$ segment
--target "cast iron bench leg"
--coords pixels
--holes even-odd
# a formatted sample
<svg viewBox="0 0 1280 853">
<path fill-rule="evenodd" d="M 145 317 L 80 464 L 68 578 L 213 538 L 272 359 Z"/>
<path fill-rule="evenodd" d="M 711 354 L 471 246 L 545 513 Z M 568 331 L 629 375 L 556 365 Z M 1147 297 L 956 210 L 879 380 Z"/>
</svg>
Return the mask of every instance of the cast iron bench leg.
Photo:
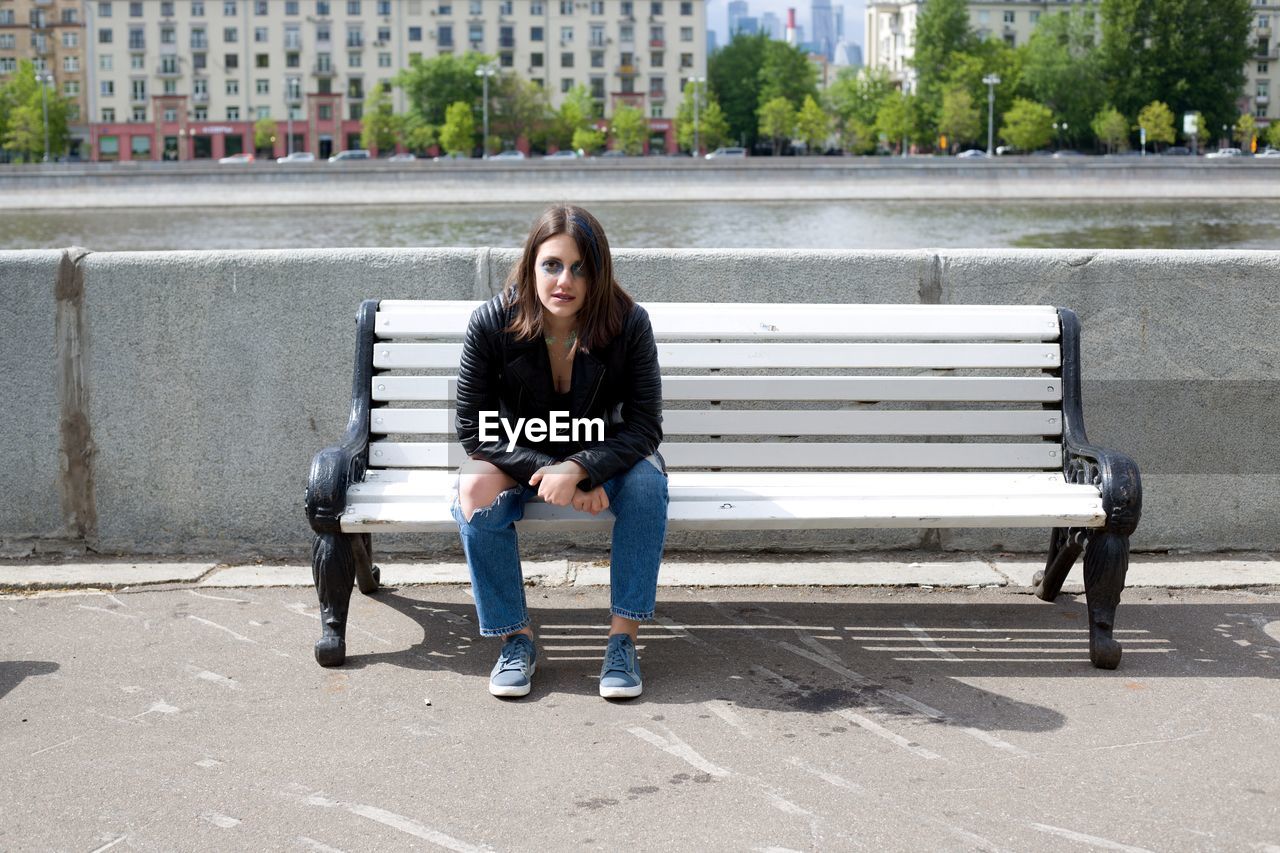
<svg viewBox="0 0 1280 853">
<path fill-rule="evenodd" d="M 371 533 L 362 533 L 353 536 L 353 547 L 356 561 L 355 570 L 356 583 L 361 593 L 367 595 L 376 593 L 380 585 L 380 568 L 372 563 Z"/>
<path fill-rule="evenodd" d="M 320 666 L 339 666 L 345 661 L 345 633 L 350 596 L 357 571 L 357 551 L 365 553 L 362 542 L 358 548 L 354 541 L 358 537 L 341 533 L 321 533 L 316 535 L 313 545 L 313 577 L 321 608 L 322 637 L 315 643 L 315 657 Z"/>
<path fill-rule="evenodd" d="M 1046 568 L 1034 575 L 1033 580 L 1037 597 L 1045 601 L 1052 602 L 1059 593 L 1071 569 L 1082 550 L 1079 531 L 1068 528 L 1054 528 L 1051 535 L 1051 541 Z"/>
<path fill-rule="evenodd" d="M 1084 555 L 1084 575 L 1090 634 L 1090 660 L 1096 668 L 1116 669 L 1120 661 L 1122 650 L 1120 644 L 1112 636 L 1116 611 L 1124 586 L 1129 560 L 1129 536 L 1101 529 L 1090 532 Z"/>
</svg>

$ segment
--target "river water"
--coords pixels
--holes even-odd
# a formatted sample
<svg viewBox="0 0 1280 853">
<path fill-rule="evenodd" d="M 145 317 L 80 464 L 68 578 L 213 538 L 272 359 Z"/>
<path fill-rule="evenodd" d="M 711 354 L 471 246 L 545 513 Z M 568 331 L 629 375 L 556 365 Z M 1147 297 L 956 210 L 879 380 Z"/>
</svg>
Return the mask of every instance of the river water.
<svg viewBox="0 0 1280 853">
<path fill-rule="evenodd" d="M 1280 202 L 1145 201 L 1126 203 L 1091 201 L 978 202 L 846 201 L 838 202 L 652 202 L 592 204 L 591 209 L 604 224 L 613 247 L 865 249 L 967 248 L 1280 249 Z M 0 250 L 81 246 L 100 251 L 382 247 L 517 247 L 540 208 L 535 205 L 478 205 L 124 209 L 0 212 Z"/>
</svg>

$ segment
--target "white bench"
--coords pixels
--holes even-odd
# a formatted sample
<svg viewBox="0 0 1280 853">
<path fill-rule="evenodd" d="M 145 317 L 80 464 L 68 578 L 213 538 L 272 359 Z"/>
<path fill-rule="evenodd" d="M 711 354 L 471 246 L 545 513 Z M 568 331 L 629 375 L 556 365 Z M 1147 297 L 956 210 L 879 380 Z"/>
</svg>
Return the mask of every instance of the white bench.
<svg viewBox="0 0 1280 853">
<path fill-rule="evenodd" d="M 647 303 L 663 366 L 663 455 L 670 472 L 669 528 L 702 530 L 885 527 L 1051 527 L 1048 567 L 1038 578 L 1038 595 L 1052 600 L 1084 546 L 1091 658 L 1100 667 L 1115 668 L 1121 653 L 1111 631 L 1127 565 L 1128 539 L 1141 513 L 1138 471 L 1129 458 L 1088 445 L 1080 415 L 1078 321 L 1072 311 L 1041 306 L 952 306 Z M 354 579 L 366 593 L 378 587 L 368 533 L 456 531 L 449 509 L 452 478 L 465 456 L 453 437 L 452 398 L 463 333 L 477 302 L 385 301 L 361 306 L 352 412 L 345 443 L 316 455 L 308 488 L 308 516 L 317 534 L 313 569 L 325 617 L 316 657 L 323 664 L 341 663 L 347 602 Z M 535 501 L 527 506 L 522 528 L 569 530 L 609 525 L 609 513 L 597 517 Z"/>
</svg>

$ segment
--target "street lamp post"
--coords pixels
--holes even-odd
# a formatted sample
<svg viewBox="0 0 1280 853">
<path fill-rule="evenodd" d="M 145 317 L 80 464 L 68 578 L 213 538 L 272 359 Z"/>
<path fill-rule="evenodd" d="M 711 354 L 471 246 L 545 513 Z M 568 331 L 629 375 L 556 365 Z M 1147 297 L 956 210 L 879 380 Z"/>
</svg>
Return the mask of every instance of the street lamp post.
<svg viewBox="0 0 1280 853">
<path fill-rule="evenodd" d="M 489 159 L 488 145 L 489 141 L 489 97 L 488 93 L 489 87 L 489 78 L 498 72 L 493 64 L 486 64 L 477 68 L 475 74 L 483 78 L 483 131 L 482 148 L 483 154 L 482 159 Z"/>
<path fill-rule="evenodd" d="M 692 77 L 688 79 L 693 83 L 694 89 L 694 99 L 693 103 L 694 115 L 694 134 L 692 155 L 696 160 L 700 155 L 699 126 L 699 109 L 701 97 L 701 93 L 700 84 L 705 83 L 706 77 Z"/>
<path fill-rule="evenodd" d="M 43 119 L 44 139 L 44 151 L 43 162 L 47 163 L 50 159 L 50 147 L 49 124 L 47 97 L 47 85 L 55 82 L 52 73 L 47 71 L 37 71 L 35 75 L 36 80 L 41 86 Z"/>
<path fill-rule="evenodd" d="M 286 104 L 287 124 L 286 155 L 292 155 L 292 142 L 293 138 L 292 127 L 292 93 L 290 83 L 292 78 L 286 78 L 285 100 Z"/>
<path fill-rule="evenodd" d="M 1053 127 L 1055 131 L 1055 144 L 1060 150 L 1062 142 L 1061 137 L 1065 136 L 1068 130 L 1068 123 L 1064 121 L 1062 122 L 1054 122 Z"/>
<path fill-rule="evenodd" d="M 992 73 L 987 75 L 982 78 L 982 82 L 988 86 L 988 137 L 987 154 L 989 158 L 994 155 L 993 142 L 994 87 L 1002 81 L 997 74 Z"/>
</svg>

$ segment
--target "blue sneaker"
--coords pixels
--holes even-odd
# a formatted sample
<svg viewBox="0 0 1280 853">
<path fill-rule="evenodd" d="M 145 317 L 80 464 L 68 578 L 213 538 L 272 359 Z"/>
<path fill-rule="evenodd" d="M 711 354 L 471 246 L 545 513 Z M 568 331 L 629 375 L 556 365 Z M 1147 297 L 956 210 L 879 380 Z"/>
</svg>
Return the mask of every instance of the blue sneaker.
<svg viewBox="0 0 1280 853">
<path fill-rule="evenodd" d="M 518 697 L 527 695 L 531 689 L 531 679 L 536 669 L 536 649 L 531 639 L 525 634 L 515 634 L 503 644 L 499 658 L 492 671 L 488 689 L 492 695 L 502 697 Z"/>
<path fill-rule="evenodd" d="M 610 635 L 600 676 L 599 689 L 600 695 L 605 698 L 629 698 L 639 696 L 642 691 L 642 682 L 635 645 L 630 636 L 624 633 Z"/>
</svg>

